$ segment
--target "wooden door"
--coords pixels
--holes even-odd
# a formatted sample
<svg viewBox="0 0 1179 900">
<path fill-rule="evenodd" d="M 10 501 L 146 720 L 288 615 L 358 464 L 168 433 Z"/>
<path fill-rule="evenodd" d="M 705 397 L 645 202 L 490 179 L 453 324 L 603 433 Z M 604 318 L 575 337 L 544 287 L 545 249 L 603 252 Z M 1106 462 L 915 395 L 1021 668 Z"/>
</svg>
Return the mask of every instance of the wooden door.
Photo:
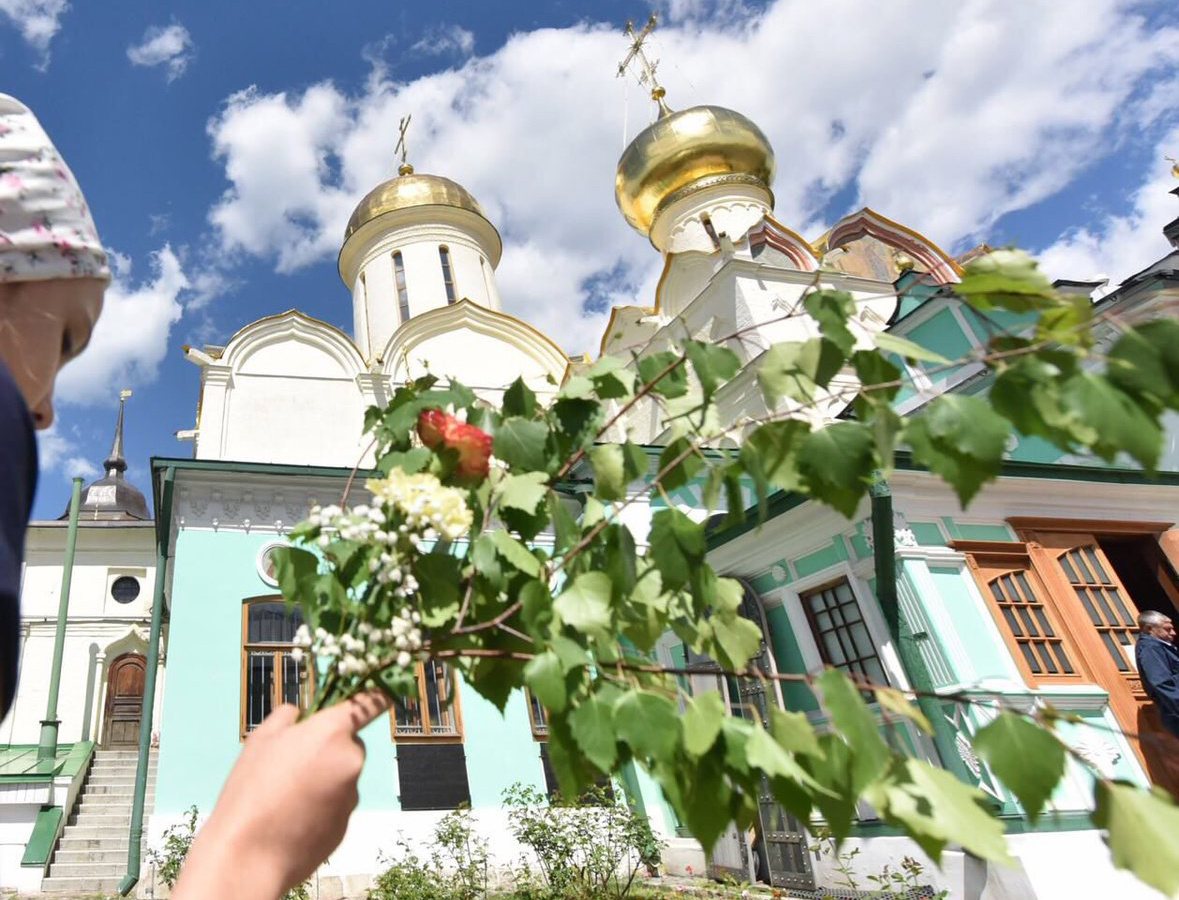
<svg viewBox="0 0 1179 900">
<path fill-rule="evenodd" d="M 104 722 L 104 736 L 103 745 L 107 747 L 138 747 L 142 712 L 146 665 L 143 656 L 136 654 L 126 654 L 115 659 L 109 666 Z"/>
<path fill-rule="evenodd" d="M 1136 668 L 1134 646 L 1138 636 L 1136 619 L 1140 604 L 1148 609 L 1151 598 L 1132 598 L 1101 548 L 1096 536 L 1088 532 L 1028 532 L 1029 550 L 1044 578 L 1056 581 L 1053 593 L 1059 600 L 1059 610 L 1068 623 L 1095 681 L 1109 692 L 1111 710 L 1155 782 L 1179 794 L 1179 742 L 1162 727 L 1150 698 L 1146 693 Z"/>
</svg>

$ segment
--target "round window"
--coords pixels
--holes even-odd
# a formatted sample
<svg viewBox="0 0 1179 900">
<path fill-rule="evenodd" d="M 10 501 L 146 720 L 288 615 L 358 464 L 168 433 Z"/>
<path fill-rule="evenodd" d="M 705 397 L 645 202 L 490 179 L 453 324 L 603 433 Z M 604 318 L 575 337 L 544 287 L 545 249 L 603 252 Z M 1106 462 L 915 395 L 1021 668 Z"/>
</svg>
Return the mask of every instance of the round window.
<svg viewBox="0 0 1179 900">
<path fill-rule="evenodd" d="M 123 603 L 129 603 L 135 600 L 139 596 L 141 588 L 139 580 L 132 576 L 120 576 L 111 584 L 111 595 L 116 602 Z"/>
<path fill-rule="evenodd" d="M 257 564 L 258 574 L 264 582 L 271 586 L 277 586 L 277 576 L 275 563 L 273 557 L 274 551 L 287 545 L 276 543 L 265 546 L 258 555 Z"/>
</svg>

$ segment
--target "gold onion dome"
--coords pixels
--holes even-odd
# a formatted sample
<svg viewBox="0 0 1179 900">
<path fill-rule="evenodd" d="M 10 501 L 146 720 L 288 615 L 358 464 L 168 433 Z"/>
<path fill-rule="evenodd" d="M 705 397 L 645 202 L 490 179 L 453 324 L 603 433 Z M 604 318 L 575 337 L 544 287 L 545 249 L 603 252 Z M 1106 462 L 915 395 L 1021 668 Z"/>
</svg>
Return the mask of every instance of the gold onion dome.
<svg viewBox="0 0 1179 900">
<path fill-rule="evenodd" d="M 467 210 L 486 220 L 487 216 L 480 205 L 466 189 L 454 181 L 444 177 L 426 174 L 415 174 L 411 165 L 402 164 L 398 175 L 379 184 L 359 202 L 346 227 L 345 242 L 367 223 L 387 213 L 416 207 L 443 206 Z"/>
<path fill-rule="evenodd" d="M 724 183 L 756 185 L 770 193 L 775 166 L 773 149 L 764 133 L 747 117 L 726 108 L 705 105 L 674 112 L 666 112 L 637 136 L 624 151 L 618 165 L 615 190 L 618 205 L 629 225 L 648 236 L 658 214 L 673 202 L 697 190 Z"/>
</svg>

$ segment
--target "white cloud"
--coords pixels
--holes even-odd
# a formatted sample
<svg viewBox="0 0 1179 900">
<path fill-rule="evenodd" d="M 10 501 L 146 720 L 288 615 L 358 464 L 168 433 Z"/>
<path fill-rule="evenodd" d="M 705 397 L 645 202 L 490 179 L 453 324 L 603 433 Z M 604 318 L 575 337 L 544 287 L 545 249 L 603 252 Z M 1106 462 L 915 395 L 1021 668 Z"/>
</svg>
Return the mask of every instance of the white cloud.
<svg viewBox="0 0 1179 900">
<path fill-rule="evenodd" d="M 95 479 L 101 471 L 98 466 L 84 457 L 74 456 L 65 460 L 61 466 L 63 473 L 68 478 L 82 477 L 86 482 Z"/>
<path fill-rule="evenodd" d="M 411 51 L 427 55 L 458 55 L 464 57 L 470 56 L 474 49 L 475 35 L 470 31 L 457 25 L 441 26 L 431 29 L 411 47 Z"/>
<path fill-rule="evenodd" d="M 181 76 L 194 55 L 195 49 L 190 33 L 183 25 L 176 23 L 167 26 L 152 26 L 148 27 L 140 43 L 127 48 L 127 55 L 132 64 L 139 66 L 152 67 L 165 64 L 169 83 Z"/>
<path fill-rule="evenodd" d="M 1179 127 L 1175 127 L 1159 142 L 1155 153 L 1150 156 L 1147 176 L 1128 198 L 1128 213 L 1110 215 L 1095 229 L 1070 229 L 1054 243 L 1038 254 L 1043 268 L 1052 277 L 1085 280 L 1098 276 L 1110 278 L 1114 285 L 1156 261 L 1172 249 L 1162 233 L 1163 226 L 1179 216 L 1179 202 L 1170 192 L 1177 184 L 1163 156 L 1179 146 Z"/>
<path fill-rule="evenodd" d="M 190 285 L 178 258 L 168 245 L 153 255 L 154 280 L 134 285 L 128 278 L 118 277 L 107 290 L 104 308 L 86 351 L 64 368 L 57 378 L 56 397 L 62 404 L 78 404 L 115 399 L 118 390 L 152 381 L 165 354 L 172 325 L 180 318 L 182 311 L 179 295 Z"/>
<path fill-rule="evenodd" d="M 1147 25 L 1125 0 L 1088 0 L 1084 3 L 1035 0 L 1016 5 L 995 1 L 871 0 L 778 0 L 755 14 L 734 0 L 686 0 L 673 4 L 673 25 L 656 30 L 650 45 L 673 107 L 710 102 L 744 112 L 766 131 L 777 151 L 776 218 L 812 237 L 826 225 L 825 206 L 839 192 L 925 233 L 948 249 L 979 237 L 1003 212 L 1029 206 L 1059 190 L 1130 124 L 1123 118 L 1152 104 L 1134 101 L 1151 75 L 1179 62 L 1179 29 Z M 610 285 L 639 285 L 644 290 L 619 301 L 649 303 L 662 259 L 623 223 L 612 197 L 613 174 L 621 148 L 653 115 L 642 90 L 614 76 L 627 45 L 615 27 L 585 25 L 515 34 L 495 53 L 407 83 L 394 82 L 380 66 L 355 95 L 324 82 L 299 93 L 249 90 L 232 95 L 208 127 L 215 152 L 231 185 L 209 213 L 224 252 L 268 258 L 283 272 L 335 257 L 349 213 L 362 195 L 390 174 L 398 119 L 411 111 L 410 158 L 419 171 L 445 174 L 472 190 L 504 237 L 505 251 L 497 276 L 506 309 L 549 332 L 571 352 L 595 348 L 605 314 L 583 312 L 589 282 L 611 272 Z"/>
<path fill-rule="evenodd" d="M 47 64 L 49 43 L 60 29 L 60 19 L 69 8 L 68 0 L 0 0 L 0 12 L 4 13 L 21 33 L 25 41 L 32 47 L 43 55 L 42 67 Z"/>
</svg>

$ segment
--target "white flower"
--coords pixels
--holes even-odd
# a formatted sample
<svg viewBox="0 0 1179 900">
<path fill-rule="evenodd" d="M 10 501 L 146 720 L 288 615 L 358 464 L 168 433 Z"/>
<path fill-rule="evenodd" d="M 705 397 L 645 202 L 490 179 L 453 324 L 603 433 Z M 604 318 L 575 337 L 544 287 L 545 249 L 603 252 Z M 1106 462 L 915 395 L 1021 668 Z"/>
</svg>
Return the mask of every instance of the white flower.
<svg viewBox="0 0 1179 900">
<path fill-rule="evenodd" d="M 408 668 L 413 660 L 411 654 L 403 650 L 404 651 L 399 652 L 396 661 L 398 666 L 402 668 Z"/>
</svg>

